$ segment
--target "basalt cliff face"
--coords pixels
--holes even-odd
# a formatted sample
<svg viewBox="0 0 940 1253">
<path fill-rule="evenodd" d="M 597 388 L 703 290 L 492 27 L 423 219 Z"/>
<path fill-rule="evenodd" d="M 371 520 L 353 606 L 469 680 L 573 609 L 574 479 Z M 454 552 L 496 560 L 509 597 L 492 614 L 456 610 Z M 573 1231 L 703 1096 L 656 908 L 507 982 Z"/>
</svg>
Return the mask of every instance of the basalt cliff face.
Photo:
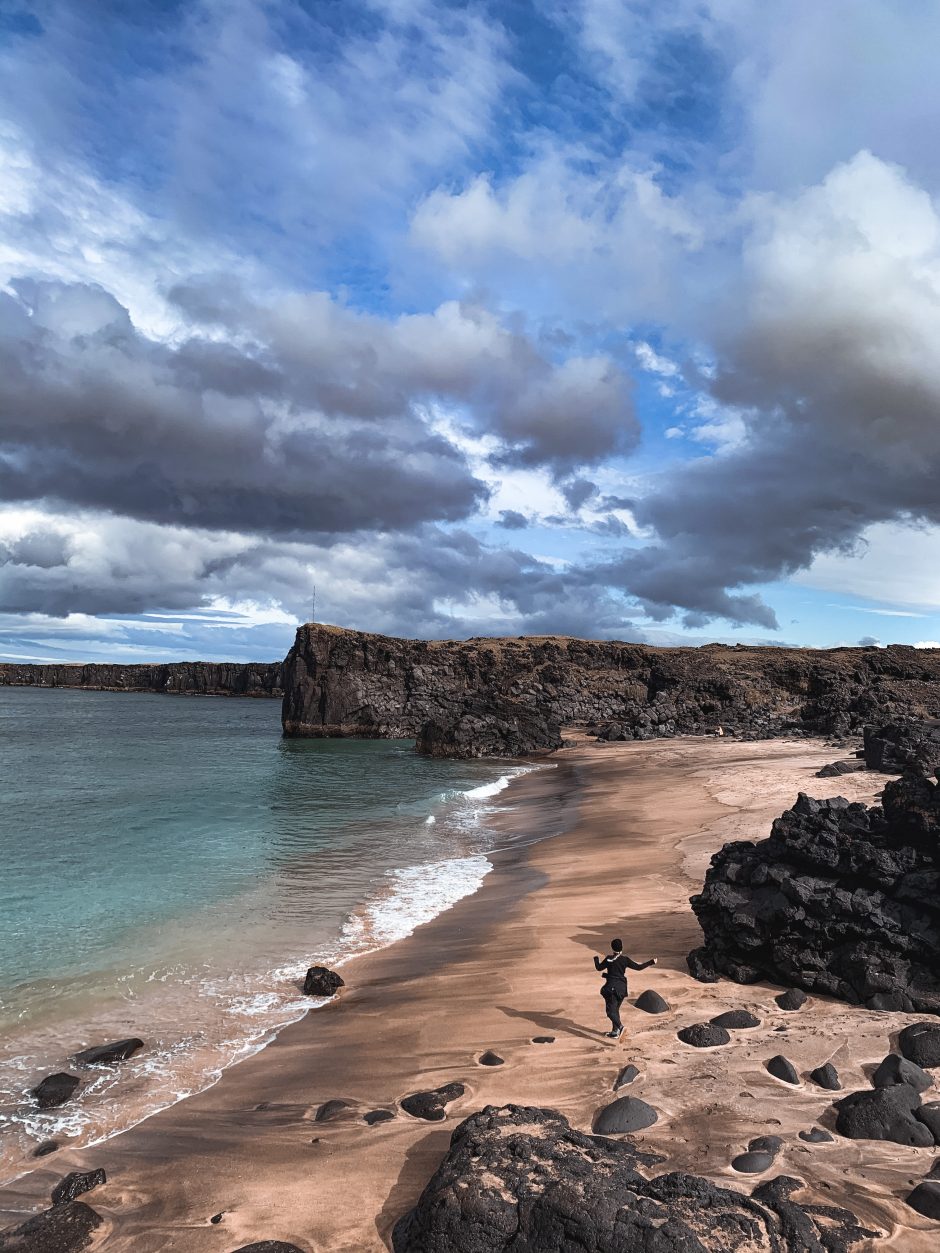
<svg viewBox="0 0 940 1253">
<path fill-rule="evenodd" d="M 940 710 L 940 651 L 903 647 L 818 650 L 712 646 L 668 649 L 625 643 L 553 636 L 418 642 L 309 623 L 301 628 L 284 664 L 283 728 L 288 736 L 358 736 L 417 738 L 419 750 L 443 756 L 514 755 L 558 747 L 560 726 L 594 726 L 607 738 L 643 739 L 712 732 L 717 726 L 749 738 L 786 734 L 841 735 L 859 732 L 865 724 L 935 716 Z"/>
<path fill-rule="evenodd" d="M 58 687 L 97 690 L 152 692 L 185 695 L 212 695 L 278 697 L 282 695 L 282 663 L 243 663 L 177 662 L 179 663 L 122 665 L 106 664 L 42 664 L 30 665 L 0 664 L 0 686 Z"/>
</svg>

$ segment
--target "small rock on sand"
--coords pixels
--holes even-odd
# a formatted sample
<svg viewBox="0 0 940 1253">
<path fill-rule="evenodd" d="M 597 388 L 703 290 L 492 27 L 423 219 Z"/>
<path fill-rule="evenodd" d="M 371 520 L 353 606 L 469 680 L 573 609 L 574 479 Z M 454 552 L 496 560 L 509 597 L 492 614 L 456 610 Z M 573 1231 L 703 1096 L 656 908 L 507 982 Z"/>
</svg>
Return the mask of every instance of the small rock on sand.
<svg viewBox="0 0 940 1253">
<path fill-rule="evenodd" d="M 599 1111 L 595 1116 L 592 1128 L 595 1134 L 606 1135 L 636 1132 L 652 1125 L 658 1120 L 658 1115 L 652 1107 L 637 1097 L 627 1097 L 619 1098 Z"/>
<path fill-rule="evenodd" d="M 31 1156 L 34 1158 L 40 1158 L 51 1154 L 59 1150 L 60 1146 L 55 1140 L 49 1140 L 40 1143 L 33 1151 Z"/>
<path fill-rule="evenodd" d="M 276 1240 L 267 1240 L 241 1246 L 233 1253 L 304 1253 L 296 1245 Z"/>
<path fill-rule="evenodd" d="M 614 1083 L 613 1088 L 615 1092 L 622 1087 L 630 1084 L 638 1077 L 640 1072 L 636 1066 L 632 1064 L 628 1064 L 619 1073 Z"/>
<path fill-rule="evenodd" d="M 32 1090 L 32 1094 L 36 1099 L 40 1109 L 52 1108 L 63 1104 L 70 1099 L 80 1084 L 80 1079 L 76 1076 L 64 1072 L 60 1072 L 46 1077 Z"/>
<path fill-rule="evenodd" d="M 777 1156 L 784 1143 L 781 1137 L 774 1135 L 765 1135 L 754 1138 L 748 1143 L 748 1152 L 765 1152 Z"/>
<path fill-rule="evenodd" d="M 929 1102 L 922 1105 L 914 1111 L 916 1118 L 923 1123 L 931 1132 L 937 1145 L 940 1145 L 940 1102 Z"/>
<path fill-rule="evenodd" d="M 699 1023 L 680 1030 L 677 1035 L 681 1041 L 693 1047 L 700 1048 L 708 1048 L 720 1046 L 730 1043 L 731 1038 L 728 1032 L 722 1027 L 707 1023 Z"/>
<path fill-rule="evenodd" d="M 532 1042 L 538 1044 L 551 1044 L 555 1042 L 556 1037 L 545 1035 L 532 1037 Z"/>
<path fill-rule="evenodd" d="M 314 1120 L 316 1122 L 325 1122 L 333 1120 L 340 1115 L 342 1111 L 349 1107 L 349 1103 L 341 1099 L 332 1099 L 320 1105 L 316 1113 Z"/>
<path fill-rule="evenodd" d="M 504 1064 L 504 1059 L 492 1050 L 487 1050 L 478 1059 L 480 1065 L 485 1066 L 499 1066 Z"/>
<path fill-rule="evenodd" d="M 660 1014 L 669 1011 L 671 1005 L 655 990 L 647 989 L 636 999 L 635 1008 L 650 1014 Z"/>
<path fill-rule="evenodd" d="M 368 1112 L 363 1115 L 363 1121 L 370 1125 L 374 1125 L 394 1119 L 395 1116 L 394 1112 L 386 1109 L 377 1109 Z"/>
<path fill-rule="evenodd" d="M 833 1142 L 833 1137 L 829 1132 L 822 1128 L 815 1127 L 807 1131 L 802 1130 L 798 1133 L 800 1138 L 807 1142 L 812 1143 Z"/>
<path fill-rule="evenodd" d="M 907 1198 L 907 1204 L 921 1214 L 931 1219 L 940 1220 L 940 1182 L 928 1180 L 918 1184 Z"/>
<path fill-rule="evenodd" d="M 421 1091 L 402 1098 L 399 1103 L 404 1111 L 414 1117 L 430 1121 L 441 1121 L 446 1117 L 445 1106 L 464 1094 L 465 1088 L 461 1083 L 452 1083 L 433 1090 Z"/>
<path fill-rule="evenodd" d="M 709 1020 L 712 1025 L 731 1030 L 735 1030 L 755 1028 L 761 1025 L 761 1020 L 747 1010 L 738 1009 L 724 1012 Z"/>
<path fill-rule="evenodd" d="M 304 994 L 319 997 L 332 997 L 340 987 L 345 986 L 344 980 L 335 972 L 324 966 L 317 965 L 308 968 L 303 988 Z"/>
<path fill-rule="evenodd" d="M 828 1062 L 823 1065 L 814 1069 L 810 1073 L 811 1080 L 820 1087 L 829 1090 L 841 1090 L 842 1086 L 835 1066 Z"/>
<path fill-rule="evenodd" d="M 799 989 L 792 988 L 774 998 L 776 1003 L 782 1010 L 793 1012 L 792 1011 L 800 1010 L 807 1000 L 806 993 Z"/>
<path fill-rule="evenodd" d="M 749 1151 L 735 1157 L 731 1164 L 734 1169 L 741 1173 L 761 1173 L 772 1167 L 774 1160 L 774 1155 L 766 1152 L 756 1151 Z"/>
<path fill-rule="evenodd" d="M 87 1172 L 72 1172 L 66 1175 L 52 1191 L 51 1198 L 53 1206 L 57 1206 L 73 1201 L 79 1196 L 101 1185 L 105 1184 L 107 1180 L 105 1172 L 102 1168 Z"/>
<path fill-rule="evenodd" d="M 765 1064 L 766 1070 L 775 1077 L 789 1084 L 797 1085 L 800 1081 L 798 1073 L 792 1063 L 781 1055 L 776 1055 Z"/>
<path fill-rule="evenodd" d="M 77 1201 L 54 1207 L 30 1218 L 15 1228 L 5 1230 L 0 1238 L 0 1249 L 8 1250 L 12 1253 L 76 1253 L 89 1247 L 94 1232 L 105 1220 L 83 1202 Z"/>
<path fill-rule="evenodd" d="M 874 1088 L 884 1088 L 904 1084 L 922 1093 L 932 1086 L 932 1078 L 915 1063 L 896 1054 L 888 1054 L 874 1071 L 871 1078 Z"/>
<path fill-rule="evenodd" d="M 127 1060 L 135 1053 L 144 1047 L 144 1041 L 136 1037 L 101 1045 L 91 1047 L 76 1053 L 72 1056 L 72 1061 L 79 1065 L 88 1065 L 111 1064 Z"/>
<path fill-rule="evenodd" d="M 900 1033 L 898 1043 L 900 1053 L 907 1059 L 924 1068 L 940 1067 L 940 1026 L 927 1023 L 916 1023 L 904 1028 Z"/>
</svg>

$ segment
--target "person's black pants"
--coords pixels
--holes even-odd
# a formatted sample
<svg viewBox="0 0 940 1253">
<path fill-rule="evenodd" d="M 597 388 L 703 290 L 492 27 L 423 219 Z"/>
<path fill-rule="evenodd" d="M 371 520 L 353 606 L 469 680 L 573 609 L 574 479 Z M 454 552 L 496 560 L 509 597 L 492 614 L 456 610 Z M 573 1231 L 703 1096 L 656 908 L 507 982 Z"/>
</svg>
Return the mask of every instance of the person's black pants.
<svg viewBox="0 0 940 1253">
<path fill-rule="evenodd" d="M 626 995 L 626 989 L 610 985 L 604 985 L 601 989 L 601 994 L 604 1000 L 606 1016 L 610 1019 L 613 1029 L 622 1029 L 623 1025 L 620 1016 L 620 1007 Z"/>
</svg>

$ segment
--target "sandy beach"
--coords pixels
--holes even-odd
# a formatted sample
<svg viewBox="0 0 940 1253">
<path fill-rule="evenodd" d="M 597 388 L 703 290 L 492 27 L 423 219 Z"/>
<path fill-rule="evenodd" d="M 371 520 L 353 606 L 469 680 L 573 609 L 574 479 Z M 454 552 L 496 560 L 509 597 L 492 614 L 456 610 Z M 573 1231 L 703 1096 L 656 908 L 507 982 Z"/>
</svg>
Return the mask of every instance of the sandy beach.
<svg viewBox="0 0 940 1253">
<path fill-rule="evenodd" d="M 553 768 L 523 776 L 510 787 L 499 819 L 516 843 L 491 857 L 494 867 L 480 890 L 406 939 L 342 968 L 347 985 L 336 1002 L 286 1029 L 267 1048 L 226 1072 L 219 1083 L 115 1138 L 80 1152 L 60 1151 L 0 1195 L 0 1227 L 46 1206 L 52 1186 L 70 1170 L 105 1167 L 109 1182 L 83 1198 L 107 1220 L 93 1245 L 118 1253 L 227 1253 L 254 1240 L 284 1239 L 311 1253 L 383 1250 L 394 1222 L 411 1206 L 442 1157 L 455 1124 L 484 1105 L 512 1102 L 552 1107 L 586 1130 L 627 1062 L 641 1072 L 629 1091 L 655 1106 L 660 1120 L 636 1139 L 668 1160 L 658 1170 L 687 1170 L 747 1193 L 760 1178 L 736 1175 L 729 1164 L 753 1136 L 776 1133 L 785 1144 L 771 1172 L 805 1179 L 803 1198 L 844 1206 L 885 1236 L 870 1247 L 916 1253 L 937 1247 L 940 1228 L 904 1205 L 904 1197 L 928 1172 L 938 1151 L 870 1141 L 802 1142 L 798 1131 L 832 1124 L 830 1096 L 805 1080 L 795 1088 L 771 1078 L 762 1063 L 780 1052 L 801 1072 L 834 1060 L 848 1091 L 863 1085 L 911 1014 L 879 1014 L 814 997 L 796 1014 L 778 1010 L 771 985 L 699 984 L 688 975 L 684 956 L 701 938 L 687 899 L 700 885 L 710 855 L 729 839 L 763 839 L 773 819 L 802 791 L 872 801 L 885 776 L 858 774 L 835 780 L 813 778 L 815 770 L 838 754 L 815 740 L 748 742 L 679 739 L 599 746 L 587 740 L 556 754 Z M 616 934 L 637 961 L 655 955 L 658 965 L 632 977 L 623 1039 L 611 1043 L 591 959 Z M 763 1023 L 718 1049 L 696 1050 L 678 1041 L 676 1030 L 731 1008 L 749 1008 Z M 467 1088 L 439 1124 L 413 1119 L 397 1108 L 400 1097 L 453 1080 Z M 644 1014 L 631 1004 L 646 988 L 656 988 L 673 1007 L 660 1017 Z M 569 810 L 567 833 L 538 843 L 541 829 Z M 348 1104 L 334 1120 L 315 1122 L 320 1105 L 336 1098 Z M 390 1121 L 367 1125 L 362 1115 L 378 1108 L 396 1113 Z M 483 1067 L 477 1059 L 490 1048 L 506 1060 L 503 1066 Z"/>
</svg>

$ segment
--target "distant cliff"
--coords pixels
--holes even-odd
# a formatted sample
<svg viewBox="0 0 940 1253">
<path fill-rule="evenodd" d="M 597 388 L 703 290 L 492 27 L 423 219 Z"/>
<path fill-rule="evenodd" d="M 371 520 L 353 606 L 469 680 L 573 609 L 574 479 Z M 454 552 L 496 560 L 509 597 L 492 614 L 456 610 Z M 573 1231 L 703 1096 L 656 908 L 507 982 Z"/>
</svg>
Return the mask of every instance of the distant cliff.
<svg viewBox="0 0 940 1253">
<path fill-rule="evenodd" d="M 550 636 L 456 641 L 413 641 L 312 624 L 301 627 L 284 664 L 283 728 L 288 736 L 416 737 L 420 750 L 444 756 L 513 755 L 557 747 L 560 726 L 605 726 L 609 738 L 645 738 L 710 732 L 720 725 L 738 734 L 756 738 L 789 733 L 841 735 L 859 731 L 864 724 L 940 714 L 940 651 L 901 646 L 823 650 L 706 646 L 702 648 L 657 648 L 634 644 Z"/>
<path fill-rule="evenodd" d="M 0 663 L 0 686 L 28 686 L 78 688 L 95 690 L 138 691 L 185 695 L 209 695 L 278 697 L 282 695 L 282 662 L 241 663 L 175 662 L 160 664 L 45 664 L 25 665 Z"/>
</svg>

